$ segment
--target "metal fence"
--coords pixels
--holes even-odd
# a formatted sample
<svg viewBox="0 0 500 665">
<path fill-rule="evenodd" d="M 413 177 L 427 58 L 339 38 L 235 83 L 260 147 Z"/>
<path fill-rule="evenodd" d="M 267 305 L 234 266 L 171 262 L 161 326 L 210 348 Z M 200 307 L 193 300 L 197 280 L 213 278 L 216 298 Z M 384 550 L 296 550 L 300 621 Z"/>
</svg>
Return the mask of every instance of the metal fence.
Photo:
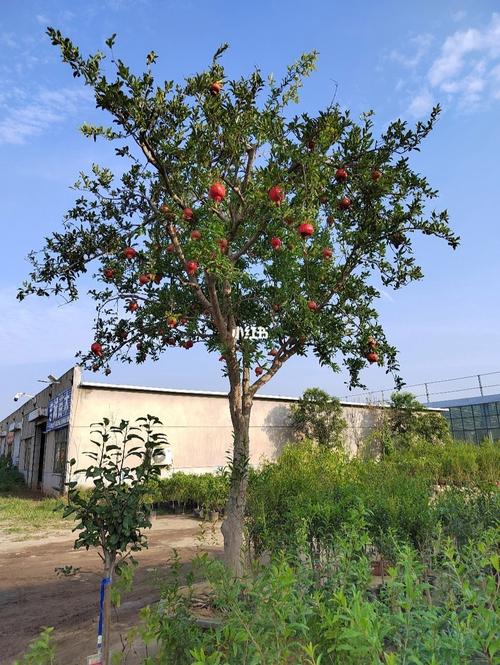
<svg viewBox="0 0 500 665">
<path fill-rule="evenodd" d="M 406 385 L 401 390 L 410 392 L 423 403 L 428 403 L 469 397 L 493 395 L 500 392 L 500 371 L 491 372 L 460 377 L 437 380 L 414 384 Z M 392 393 L 397 389 L 393 387 L 387 387 L 374 390 L 345 395 L 342 399 L 353 402 L 378 404 L 388 402 Z"/>
</svg>

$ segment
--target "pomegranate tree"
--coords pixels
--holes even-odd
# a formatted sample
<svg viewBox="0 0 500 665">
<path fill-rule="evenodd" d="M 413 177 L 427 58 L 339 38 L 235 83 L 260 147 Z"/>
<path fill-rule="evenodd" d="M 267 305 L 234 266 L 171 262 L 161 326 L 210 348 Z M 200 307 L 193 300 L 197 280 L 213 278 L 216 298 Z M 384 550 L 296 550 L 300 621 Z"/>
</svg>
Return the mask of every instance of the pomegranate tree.
<svg viewBox="0 0 500 665">
<path fill-rule="evenodd" d="M 344 362 L 352 385 L 360 385 L 360 371 L 374 362 L 397 373 L 396 349 L 388 343 L 377 317 L 378 284 L 397 289 L 422 276 L 411 249 L 415 233 L 438 236 L 455 248 L 459 239 L 449 230 L 447 213 L 432 211 L 427 202 L 437 196 L 424 176 L 412 170 L 409 156 L 433 128 L 440 108 L 433 109 L 428 121 L 411 127 L 398 119 L 376 137 L 370 113 L 357 124 L 343 105 L 330 104 L 316 115 L 291 115 L 287 105 L 296 100 L 304 78 L 315 69 L 316 53 L 306 54 L 290 67 L 281 82 L 268 81 L 258 70 L 231 82 L 220 61 L 226 46 L 219 48 L 208 68 L 180 83 L 155 81 L 152 68 L 158 56 L 150 52 L 145 74 L 136 75 L 118 60 L 116 74 L 104 73 L 104 55 L 85 56 L 59 32 L 51 28 L 48 33 L 74 74 L 94 91 L 96 104 L 112 120 L 108 127 L 85 125 L 81 129 L 90 139 L 106 138 L 125 163 L 117 178 L 109 169 L 97 166 L 78 181 L 79 198 L 66 217 L 66 230 L 52 235 L 41 253 L 31 253 L 32 272 L 18 294 L 61 295 L 72 301 L 78 297 L 79 276 L 95 272 L 90 294 L 96 303 L 95 329 L 81 363 L 108 371 L 111 358 L 128 362 L 155 360 L 171 347 L 203 345 L 220 359 L 229 383 L 229 407 L 234 429 L 231 486 L 222 529 L 227 563 L 239 574 L 250 448 L 249 425 L 254 396 L 293 355 L 311 354 L 336 372 Z M 237 338 L 233 331 L 240 326 L 264 326 L 268 339 Z M 404 243 L 395 248 L 395 233 L 404 236 Z M 160 275 L 160 279 L 140 279 L 140 275 Z M 377 339 L 376 354 L 369 339 Z"/>
</svg>

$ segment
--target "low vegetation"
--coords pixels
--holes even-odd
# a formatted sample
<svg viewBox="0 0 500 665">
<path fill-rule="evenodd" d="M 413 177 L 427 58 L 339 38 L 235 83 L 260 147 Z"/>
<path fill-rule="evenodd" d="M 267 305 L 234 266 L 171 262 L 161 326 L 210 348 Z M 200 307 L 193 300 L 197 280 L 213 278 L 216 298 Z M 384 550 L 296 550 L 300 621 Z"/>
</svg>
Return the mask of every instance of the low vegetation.
<svg viewBox="0 0 500 665">
<path fill-rule="evenodd" d="M 245 525 L 246 575 L 236 580 L 226 567 L 205 555 L 196 558 L 187 580 L 174 554 L 169 581 L 160 582 L 160 604 L 142 609 L 140 621 L 122 643 L 131 645 L 142 639 L 150 651 L 144 665 L 258 665 L 280 663 L 322 665 L 492 664 L 498 662 L 498 595 L 500 588 L 500 563 L 498 554 L 500 506 L 500 446 L 487 441 L 478 446 L 452 440 L 440 416 L 426 413 L 404 396 L 405 415 L 389 408 L 360 456 L 350 459 L 335 436 L 320 441 L 304 438 L 286 446 L 279 459 L 250 472 Z M 64 513 L 79 516 L 80 546 L 102 546 L 102 534 L 114 542 L 122 526 L 141 538 L 124 538 L 125 552 L 147 544 L 143 529 L 148 527 L 151 505 L 204 518 L 223 511 L 230 489 L 230 475 L 222 468 L 218 473 L 200 475 L 177 473 L 163 479 L 143 466 L 145 474 L 131 478 L 130 488 L 118 481 L 111 459 L 122 450 L 105 434 L 110 428 L 104 425 L 93 466 L 86 472 L 95 489 L 82 492 L 76 484 L 70 484 L 70 502 Z M 47 631 L 31 646 L 25 663 L 45 665 L 55 657 Z M 202 580 L 210 625 L 201 629 L 195 614 L 199 601 L 193 579 Z M 133 569 L 123 567 L 113 593 L 117 597 L 133 583 Z M 137 498 L 133 511 L 116 510 L 117 502 L 133 495 Z M 123 427 L 114 430 L 123 440 L 123 452 L 131 441 Z M 113 663 L 127 662 L 127 647 L 113 656 Z M 152 437 L 146 448 L 151 451 L 158 442 Z"/>
</svg>

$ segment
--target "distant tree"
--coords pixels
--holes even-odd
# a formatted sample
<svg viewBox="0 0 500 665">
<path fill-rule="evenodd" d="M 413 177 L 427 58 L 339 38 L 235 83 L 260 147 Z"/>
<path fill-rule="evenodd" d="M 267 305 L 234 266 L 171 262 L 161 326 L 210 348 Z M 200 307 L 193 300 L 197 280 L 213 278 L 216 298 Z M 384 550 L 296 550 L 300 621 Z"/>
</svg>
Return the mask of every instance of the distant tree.
<svg viewBox="0 0 500 665">
<path fill-rule="evenodd" d="M 411 392 L 393 392 L 391 396 L 389 415 L 389 420 L 391 432 L 397 436 L 409 437 L 413 435 L 420 437 L 430 442 L 442 442 L 450 437 L 450 431 L 448 423 L 441 413 L 434 411 L 430 411 L 421 404 Z"/>
<path fill-rule="evenodd" d="M 93 140 L 102 137 L 115 145 L 115 154 L 127 164 L 115 173 L 95 163 L 90 173 L 82 174 L 74 187 L 81 192 L 66 216 L 64 229 L 49 236 L 42 251 L 29 255 L 34 268 L 18 296 L 57 294 L 72 302 L 78 297 L 78 278 L 90 271 L 94 281 L 88 292 L 96 305 L 95 337 L 81 361 L 87 367 L 108 372 L 112 357 L 127 363 L 156 359 L 172 345 L 189 349 L 195 344 L 204 344 L 208 352 L 217 352 L 229 384 L 229 406 L 234 430 L 230 493 L 222 527 L 226 560 L 237 575 L 241 570 L 241 549 L 248 480 L 249 426 L 254 396 L 292 356 L 311 353 L 336 372 L 344 361 L 353 385 L 360 385 L 360 373 L 368 362 L 386 366 L 389 372 L 397 371 L 396 349 L 387 342 L 374 303 L 380 294 L 376 284 L 397 289 L 423 276 L 414 258 L 411 239 L 415 232 L 441 237 L 455 248 L 459 239 L 449 230 L 447 213 L 429 210 L 428 201 L 437 197 L 424 176 L 411 170 L 408 155 L 418 149 L 438 118 L 439 106 L 413 129 L 401 120 L 393 121 L 377 139 L 374 135 L 371 111 L 358 122 L 334 102 L 315 115 L 291 116 L 287 106 L 298 100 L 298 89 L 315 67 L 316 53 L 303 54 L 278 83 L 257 69 L 245 78 L 228 79 L 219 59 L 228 46 L 219 47 L 207 69 L 180 82 L 155 82 L 152 69 L 158 55 L 149 52 L 144 72 L 136 76 L 113 52 L 114 36 L 107 40 L 112 66 L 108 72 L 102 52 L 84 58 L 75 44 L 50 27 L 48 33 L 74 74 L 93 90 L 97 107 L 105 111 L 112 122 L 107 126 L 83 124 L 82 132 Z M 238 328 L 249 328 L 251 334 L 238 335 Z"/>
<path fill-rule="evenodd" d="M 374 425 L 363 443 L 362 449 L 364 456 L 383 456 L 399 450 L 407 449 L 415 442 L 424 440 L 429 443 L 441 444 L 450 441 L 451 437 L 448 423 L 441 413 L 426 409 L 411 393 L 399 391 L 392 393 L 388 409 L 377 408 L 377 414 Z"/>
<path fill-rule="evenodd" d="M 318 388 L 310 388 L 305 390 L 298 403 L 291 406 L 292 422 L 294 428 L 298 435 L 316 441 L 319 445 L 331 448 L 343 446 L 342 433 L 347 427 L 339 400 L 331 396 L 326 392 Z"/>
</svg>

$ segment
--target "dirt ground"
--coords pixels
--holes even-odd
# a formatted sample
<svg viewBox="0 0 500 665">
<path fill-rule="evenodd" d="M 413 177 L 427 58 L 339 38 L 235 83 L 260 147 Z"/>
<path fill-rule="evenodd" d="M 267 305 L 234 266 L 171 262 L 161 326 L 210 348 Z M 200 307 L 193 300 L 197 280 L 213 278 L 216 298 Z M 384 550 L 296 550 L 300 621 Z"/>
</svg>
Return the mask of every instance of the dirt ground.
<svg viewBox="0 0 500 665">
<path fill-rule="evenodd" d="M 36 638 L 44 626 L 53 626 L 58 665 L 86 665 L 86 656 L 95 653 L 98 612 L 99 586 L 102 575 L 100 559 L 95 551 L 73 550 L 74 535 L 69 532 L 59 533 L 22 541 L 10 539 L 0 541 L 0 664 L 9 665 L 24 652 L 29 642 Z M 183 562 L 189 562 L 200 549 L 200 525 L 196 520 L 185 516 L 164 516 L 156 518 L 148 537 L 150 549 L 137 553 L 138 566 L 133 590 L 122 597 L 122 605 L 112 620 L 113 626 L 112 644 L 114 649 L 120 649 L 120 635 L 137 622 L 138 612 L 141 608 L 159 599 L 153 578 L 155 569 L 166 574 L 168 560 L 173 548 L 177 549 Z M 201 548 L 216 556 L 221 554 L 221 539 L 219 527 L 215 527 L 201 542 Z M 81 568 L 77 575 L 69 577 L 58 577 L 53 569 L 67 565 Z M 131 659 L 140 662 L 140 657 Z"/>
</svg>

